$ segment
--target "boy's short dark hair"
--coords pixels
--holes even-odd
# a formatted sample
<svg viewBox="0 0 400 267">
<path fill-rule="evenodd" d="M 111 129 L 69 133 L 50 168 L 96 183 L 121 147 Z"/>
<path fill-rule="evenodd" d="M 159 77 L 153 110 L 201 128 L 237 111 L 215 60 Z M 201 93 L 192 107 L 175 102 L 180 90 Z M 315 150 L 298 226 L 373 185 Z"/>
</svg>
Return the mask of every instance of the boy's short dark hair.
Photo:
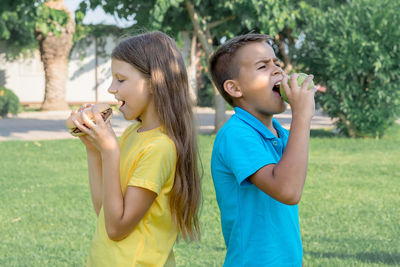
<svg viewBox="0 0 400 267">
<path fill-rule="evenodd" d="M 248 44 L 254 42 L 265 42 L 272 45 L 273 39 L 269 36 L 264 34 L 248 33 L 250 34 L 241 35 L 233 38 L 223 44 L 213 53 L 209 59 L 209 67 L 211 75 L 212 80 L 214 84 L 217 88 L 220 93 L 229 104 L 233 107 L 233 101 L 230 95 L 224 90 L 223 85 L 226 80 L 233 79 L 237 77 L 240 70 L 239 65 L 235 61 L 235 57 L 238 50 Z"/>
</svg>

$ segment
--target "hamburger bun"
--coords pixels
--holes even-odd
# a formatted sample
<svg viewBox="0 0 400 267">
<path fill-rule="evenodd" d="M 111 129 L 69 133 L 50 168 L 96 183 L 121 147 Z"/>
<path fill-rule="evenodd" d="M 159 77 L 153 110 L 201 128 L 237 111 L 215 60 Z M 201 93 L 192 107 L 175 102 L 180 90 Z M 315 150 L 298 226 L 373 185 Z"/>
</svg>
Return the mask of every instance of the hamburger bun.
<svg viewBox="0 0 400 267">
<path fill-rule="evenodd" d="M 65 124 L 68 129 L 70 129 L 70 134 L 74 136 L 80 136 L 85 135 L 87 134 L 83 132 L 73 123 L 72 118 L 74 118 L 79 122 L 84 125 L 79 113 L 74 113 L 67 119 Z M 113 112 L 111 107 L 107 104 L 103 103 L 99 103 L 94 105 L 100 113 L 106 123 L 110 121 Z M 87 115 L 89 119 L 93 120 L 92 106 L 86 108 L 82 111 Z"/>
</svg>

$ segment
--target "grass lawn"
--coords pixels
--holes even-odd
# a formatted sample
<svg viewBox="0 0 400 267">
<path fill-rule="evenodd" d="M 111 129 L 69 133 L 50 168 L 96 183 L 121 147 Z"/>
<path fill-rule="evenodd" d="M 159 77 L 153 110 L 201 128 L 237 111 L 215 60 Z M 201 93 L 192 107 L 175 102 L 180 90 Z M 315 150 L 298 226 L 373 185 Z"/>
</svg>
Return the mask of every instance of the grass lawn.
<svg viewBox="0 0 400 267">
<path fill-rule="evenodd" d="M 320 130 L 313 131 L 310 147 L 310 160 L 308 176 L 300 207 L 300 219 L 304 251 L 304 266 L 400 266 L 400 163 L 400 125 L 392 127 L 386 138 L 380 140 L 366 139 L 349 139 L 334 137 L 327 132 Z M 84 266 L 96 219 L 90 199 L 87 177 L 86 158 L 83 147 L 78 140 L 60 140 L 35 142 L 15 141 L 0 142 L 0 266 Z M 203 184 L 203 203 L 201 216 L 202 232 L 202 241 L 188 244 L 182 241 L 175 246 L 177 266 L 222 266 L 225 253 L 225 247 L 220 228 L 219 213 L 210 174 L 210 160 L 213 137 L 204 135 L 200 137 L 201 157 L 204 169 Z"/>
</svg>

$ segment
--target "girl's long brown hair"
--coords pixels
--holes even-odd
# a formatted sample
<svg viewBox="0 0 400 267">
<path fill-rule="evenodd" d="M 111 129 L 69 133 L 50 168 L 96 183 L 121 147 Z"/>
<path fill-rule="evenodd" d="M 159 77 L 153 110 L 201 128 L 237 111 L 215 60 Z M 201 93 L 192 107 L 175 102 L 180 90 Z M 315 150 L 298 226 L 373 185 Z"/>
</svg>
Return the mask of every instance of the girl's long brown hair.
<svg viewBox="0 0 400 267">
<path fill-rule="evenodd" d="M 193 104 L 190 98 L 187 73 L 182 56 L 174 40 L 162 32 L 152 32 L 138 35 L 126 39 L 119 43 L 112 53 L 112 58 L 129 63 L 145 75 L 149 80 L 158 114 L 168 135 L 175 143 L 177 154 L 176 174 L 174 184 L 169 196 L 169 204 L 173 219 L 180 233 L 185 240 L 194 240 L 200 238 L 200 232 L 198 215 L 201 198 L 201 186 L 197 163 L 197 141 L 192 109 Z"/>
</svg>

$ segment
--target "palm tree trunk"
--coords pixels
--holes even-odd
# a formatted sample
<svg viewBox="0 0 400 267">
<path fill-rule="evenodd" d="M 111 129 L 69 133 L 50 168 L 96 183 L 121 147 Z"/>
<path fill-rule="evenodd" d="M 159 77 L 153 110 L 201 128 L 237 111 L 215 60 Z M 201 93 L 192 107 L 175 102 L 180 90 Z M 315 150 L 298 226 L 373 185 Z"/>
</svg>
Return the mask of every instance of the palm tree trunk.
<svg viewBox="0 0 400 267">
<path fill-rule="evenodd" d="M 72 38 L 74 31 L 74 23 L 70 15 L 70 19 L 60 36 L 57 36 L 51 32 L 46 35 L 40 32 L 36 32 L 36 37 L 39 44 L 40 53 L 42 62 L 43 62 L 45 74 L 45 96 L 40 110 L 64 110 L 68 109 L 68 105 L 66 101 L 66 94 L 65 90 L 67 78 L 68 62 L 68 57 L 73 44 Z M 70 14 L 62 1 L 56 1 L 51 2 L 47 2 L 48 6 L 52 8 L 65 10 L 69 14 Z"/>
</svg>

